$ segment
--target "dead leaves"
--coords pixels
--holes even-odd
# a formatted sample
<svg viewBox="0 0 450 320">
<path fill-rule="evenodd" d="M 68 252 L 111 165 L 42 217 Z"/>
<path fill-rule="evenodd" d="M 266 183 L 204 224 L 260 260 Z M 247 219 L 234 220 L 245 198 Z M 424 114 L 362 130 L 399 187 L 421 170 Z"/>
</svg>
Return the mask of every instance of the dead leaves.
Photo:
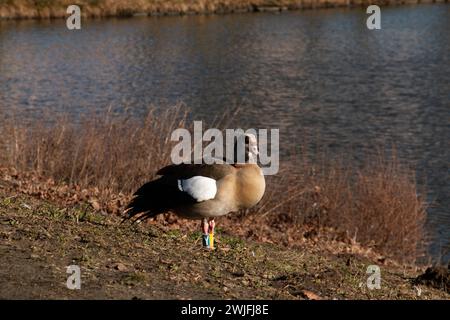
<svg viewBox="0 0 450 320">
<path fill-rule="evenodd" d="M 322 300 L 322 298 L 318 295 L 311 291 L 307 290 L 301 290 L 299 293 L 299 295 L 303 297 L 304 299 L 311 300 Z"/>
<path fill-rule="evenodd" d="M 100 190 L 96 187 L 90 188 L 82 188 L 76 185 L 69 185 L 65 183 L 61 183 L 57 184 L 53 179 L 47 179 L 35 173 L 19 173 L 16 169 L 12 169 L 0 168 L 0 180 L 6 181 L 6 186 L 13 190 L 42 199 L 56 202 L 65 206 L 72 206 L 85 203 L 89 204 L 92 209 L 96 211 L 100 211 L 111 214 L 120 214 L 131 197 L 120 193 L 116 194 L 110 190 Z"/>
</svg>

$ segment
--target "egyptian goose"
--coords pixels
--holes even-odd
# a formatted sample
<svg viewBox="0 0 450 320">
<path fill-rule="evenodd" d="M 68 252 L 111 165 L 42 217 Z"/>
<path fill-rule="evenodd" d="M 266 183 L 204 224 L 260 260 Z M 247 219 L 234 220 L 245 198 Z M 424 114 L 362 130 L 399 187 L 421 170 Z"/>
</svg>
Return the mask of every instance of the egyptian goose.
<svg viewBox="0 0 450 320">
<path fill-rule="evenodd" d="M 170 165 L 160 169 L 157 173 L 160 177 L 141 186 L 135 193 L 133 198 L 126 209 L 127 219 L 142 220 L 170 211 L 184 218 L 193 219 L 201 219 L 201 229 L 203 233 L 203 246 L 214 250 L 214 233 L 215 223 L 214 218 L 243 209 L 247 209 L 256 205 L 262 199 L 265 189 L 265 180 L 261 169 L 256 163 L 258 153 L 257 141 L 255 136 L 251 134 L 245 134 L 245 163 L 240 163 L 236 161 L 232 164 L 223 163 L 215 164 L 186 164 Z"/>
</svg>

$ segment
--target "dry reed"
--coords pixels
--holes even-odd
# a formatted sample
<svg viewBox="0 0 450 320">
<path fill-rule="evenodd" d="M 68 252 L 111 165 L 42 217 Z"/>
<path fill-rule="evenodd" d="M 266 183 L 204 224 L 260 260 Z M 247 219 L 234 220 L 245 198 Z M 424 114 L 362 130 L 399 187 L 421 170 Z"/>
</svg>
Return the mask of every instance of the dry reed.
<svg viewBox="0 0 450 320">
<path fill-rule="evenodd" d="M 267 177 L 267 191 L 261 203 L 255 208 L 241 215 L 265 220 L 270 230 L 280 232 L 288 225 L 313 227 L 318 230 L 323 227 L 330 227 L 356 242 L 396 259 L 410 262 L 423 253 L 424 248 L 426 205 L 417 192 L 413 169 L 401 165 L 395 154 L 388 156 L 381 152 L 375 157 L 369 157 L 364 165 L 358 168 L 343 159 L 334 161 L 323 151 L 313 155 L 304 145 L 300 152 L 281 163 L 280 172 L 274 176 Z M 153 178 L 157 169 L 169 163 L 171 148 L 170 135 L 174 129 L 182 127 L 192 129 L 192 123 L 184 106 L 176 106 L 161 110 L 150 107 L 146 116 L 140 119 L 129 116 L 125 113 L 83 116 L 76 124 L 63 117 L 50 124 L 24 124 L 12 119 L 0 123 L 0 167 L 13 168 L 19 172 L 32 172 L 40 176 L 51 178 L 58 183 L 64 183 L 84 188 L 95 187 L 105 196 L 121 193 L 129 195 L 143 183 Z M 224 128 L 225 118 L 216 121 L 213 125 Z"/>
<path fill-rule="evenodd" d="M 336 0 L 169 0 L 165 1 L 157 0 L 80 0 L 75 3 L 80 6 L 82 17 L 109 17 L 113 16 L 126 17 L 137 15 L 171 15 L 227 13 L 243 12 L 276 11 L 331 7 L 364 6 L 372 4 L 384 5 L 393 4 L 404 4 L 405 0 L 362 0 L 358 1 Z M 74 2 L 70 0 L 0 0 L 0 18 L 37 18 L 41 19 L 54 18 L 63 18 L 68 16 L 66 8 Z M 425 2 L 423 0 L 409 0 L 405 3 L 414 3 Z M 444 2 L 448 0 L 424 0 L 429 2 Z"/>
</svg>

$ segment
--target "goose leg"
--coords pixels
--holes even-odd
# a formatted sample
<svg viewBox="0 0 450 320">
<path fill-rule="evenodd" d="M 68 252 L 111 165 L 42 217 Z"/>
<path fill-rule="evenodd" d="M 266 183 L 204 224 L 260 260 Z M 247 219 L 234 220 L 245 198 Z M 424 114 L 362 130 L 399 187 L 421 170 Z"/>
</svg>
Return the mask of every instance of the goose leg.
<svg viewBox="0 0 450 320">
<path fill-rule="evenodd" d="M 201 222 L 201 228 L 203 233 L 202 236 L 202 243 L 203 247 L 209 247 L 209 224 L 207 219 L 205 217 Z"/>
<path fill-rule="evenodd" d="M 214 235 L 215 223 L 214 219 L 210 219 L 209 222 L 209 247 L 210 249 L 214 249 Z"/>
</svg>

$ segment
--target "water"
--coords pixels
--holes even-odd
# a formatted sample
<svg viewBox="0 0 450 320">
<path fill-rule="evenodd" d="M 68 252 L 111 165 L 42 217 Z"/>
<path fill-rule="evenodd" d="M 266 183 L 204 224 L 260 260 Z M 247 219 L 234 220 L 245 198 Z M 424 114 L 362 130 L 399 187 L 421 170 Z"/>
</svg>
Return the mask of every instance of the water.
<svg viewBox="0 0 450 320">
<path fill-rule="evenodd" d="M 128 106 L 137 116 L 150 104 L 163 106 L 181 101 L 191 108 L 196 119 L 208 119 L 239 106 L 241 110 L 236 126 L 279 128 L 284 145 L 295 145 L 302 137 L 303 132 L 318 132 L 324 144 L 335 150 L 351 147 L 356 150 L 372 149 L 374 145 L 395 142 L 402 158 L 417 165 L 420 181 L 426 181 L 429 190 L 428 199 L 436 204 L 429 210 L 429 224 L 434 240 L 431 252 L 438 258 L 450 245 L 450 20 L 450 5 L 438 4 L 382 8 L 382 31 L 370 31 L 365 27 L 366 15 L 364 9 L 329 9 L 278 14 L 244 14 L 240 15 L 118 19 L 83 21 L 82 31 L 67 31 L 64 21 L 0 21 L 0 107 L 17 109 L 36 120 L 42 117 L 43 110 L 76 114 L 89 110 L 103 110 L 111 106 L 117 108 Z"/>
</svg>

